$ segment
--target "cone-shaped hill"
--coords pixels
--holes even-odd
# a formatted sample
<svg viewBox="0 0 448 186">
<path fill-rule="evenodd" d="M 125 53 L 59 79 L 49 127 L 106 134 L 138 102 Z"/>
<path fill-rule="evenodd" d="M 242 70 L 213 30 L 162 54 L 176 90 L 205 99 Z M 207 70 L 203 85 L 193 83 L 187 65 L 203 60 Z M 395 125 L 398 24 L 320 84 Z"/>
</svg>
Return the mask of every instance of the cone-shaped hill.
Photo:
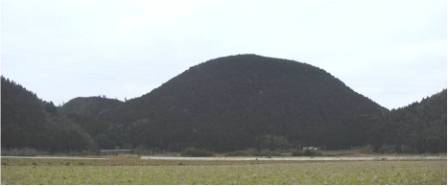
<svg viewBox="0 0 448 186">
<path fill-rule="evenodd" d="M 192 146 L 220 151 L 250 148 L 271 148 L 270 144 L 285 144 L 294 146 L 309 145 L 330 148 L 344 148 L 361 144 L 365 144 L 368 133 L 369 118 L 380 115 L 387 110 L 365 97 L 355 92 L 339 80 L 323 70 L 307 64 L 289 60 L 271 58 L 254 55 L 237 55 L 214 59 L 190 68 L 151 92 L 138 98 L 128 101 L 112 111 L 102 115 L 103 119 L 118 123 L 124 124 L 129 127 L 132 144 L 139 145 L 172 149 L 180 149 Z"/>
</svg>

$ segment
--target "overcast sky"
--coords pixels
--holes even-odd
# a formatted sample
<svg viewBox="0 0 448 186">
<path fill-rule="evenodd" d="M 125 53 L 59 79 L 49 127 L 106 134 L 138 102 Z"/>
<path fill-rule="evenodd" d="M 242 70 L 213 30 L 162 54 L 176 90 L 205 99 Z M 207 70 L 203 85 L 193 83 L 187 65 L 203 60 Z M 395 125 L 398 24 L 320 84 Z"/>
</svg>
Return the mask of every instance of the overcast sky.
<svg viewBox="0 0 448 186">
<path fill-rule="evenodd" d="M 447 65 L 446 0 L 396 0 L 302 0 L 282 1 L 242 0 L 174 1 L 166 0 L 160 1 L 106 0 L 102 1 L 86 0 L 39 0 L 33 1 L 1 0 L 1 74 L 19 83 L 37 94 L 40 98 L 60 104 L 78 96 L 89 96 L 104 95 L 108 97 L 121 99 L 141 96 L 192 66 L 212 58 L 243 53 L 253 53 L 266 56 L 284 58 L 305 62 L 324 69 L 346 83 L 349 87 L 388 108 L 401 107 L 446 88 Z"/>
</svg>

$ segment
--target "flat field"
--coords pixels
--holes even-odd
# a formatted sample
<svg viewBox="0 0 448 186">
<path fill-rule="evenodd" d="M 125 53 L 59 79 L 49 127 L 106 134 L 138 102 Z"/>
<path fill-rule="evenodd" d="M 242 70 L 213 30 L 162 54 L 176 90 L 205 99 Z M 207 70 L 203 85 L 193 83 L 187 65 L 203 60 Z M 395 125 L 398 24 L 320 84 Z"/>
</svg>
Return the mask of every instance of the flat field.
<svg viewBox="0 0 448 186">
<path fill-rule="evenodd" d="M 199 161 L 189 160 L 185 161 L 177 160 L 142 160 L 136 157 L 114 157 L 101 160 L 80 160 L 72 159 L 68 160 L 54 159 L 2 159 L 1 174 L 1 184 L 8 184 L 436 184 L 447 185 L 447 164 L 446 160 L 374 161 L 243 161 Z"/>
</svg>

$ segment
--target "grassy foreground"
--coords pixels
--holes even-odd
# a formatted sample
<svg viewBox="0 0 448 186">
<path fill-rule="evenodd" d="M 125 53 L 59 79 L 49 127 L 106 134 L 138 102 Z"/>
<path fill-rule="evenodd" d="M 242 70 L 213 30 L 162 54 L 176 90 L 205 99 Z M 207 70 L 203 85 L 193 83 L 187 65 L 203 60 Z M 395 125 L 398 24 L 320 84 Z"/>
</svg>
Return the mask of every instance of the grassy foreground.
<svg viewBox="0 0 448 186">
<path fill-rule="evenodd" d="M 447 184 L 447 172 L 446 161 L 342 161 L 320 162 L 256 162 L 252 161 L 232 162 L 196 161 L 152 161 L 127 158 L 108 160 L 46 160 L 2 159 L 1 184 L 8 184 Z"/>
</svg>

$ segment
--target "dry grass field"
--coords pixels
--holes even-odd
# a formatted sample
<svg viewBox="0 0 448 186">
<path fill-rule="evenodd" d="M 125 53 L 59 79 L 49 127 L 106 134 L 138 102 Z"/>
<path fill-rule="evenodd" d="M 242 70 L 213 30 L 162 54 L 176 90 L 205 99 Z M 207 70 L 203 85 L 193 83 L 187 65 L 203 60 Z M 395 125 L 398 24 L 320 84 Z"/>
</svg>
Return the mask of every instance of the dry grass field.
<svg viewBox="0 0 448 186">
<path fill-rule="evenodd" d="M 1 184 L 8 184 L 443 184 L 447 183 L 447 171 L 446 160 L 398 161 L 315 161 L 311 162 L 305 161 L 190 161 L 168 160 L 141 160 L 137 157 L 115 157 L 102 160 L 69 160 L 47 159 L 2 159 Z"/>
</svg>

